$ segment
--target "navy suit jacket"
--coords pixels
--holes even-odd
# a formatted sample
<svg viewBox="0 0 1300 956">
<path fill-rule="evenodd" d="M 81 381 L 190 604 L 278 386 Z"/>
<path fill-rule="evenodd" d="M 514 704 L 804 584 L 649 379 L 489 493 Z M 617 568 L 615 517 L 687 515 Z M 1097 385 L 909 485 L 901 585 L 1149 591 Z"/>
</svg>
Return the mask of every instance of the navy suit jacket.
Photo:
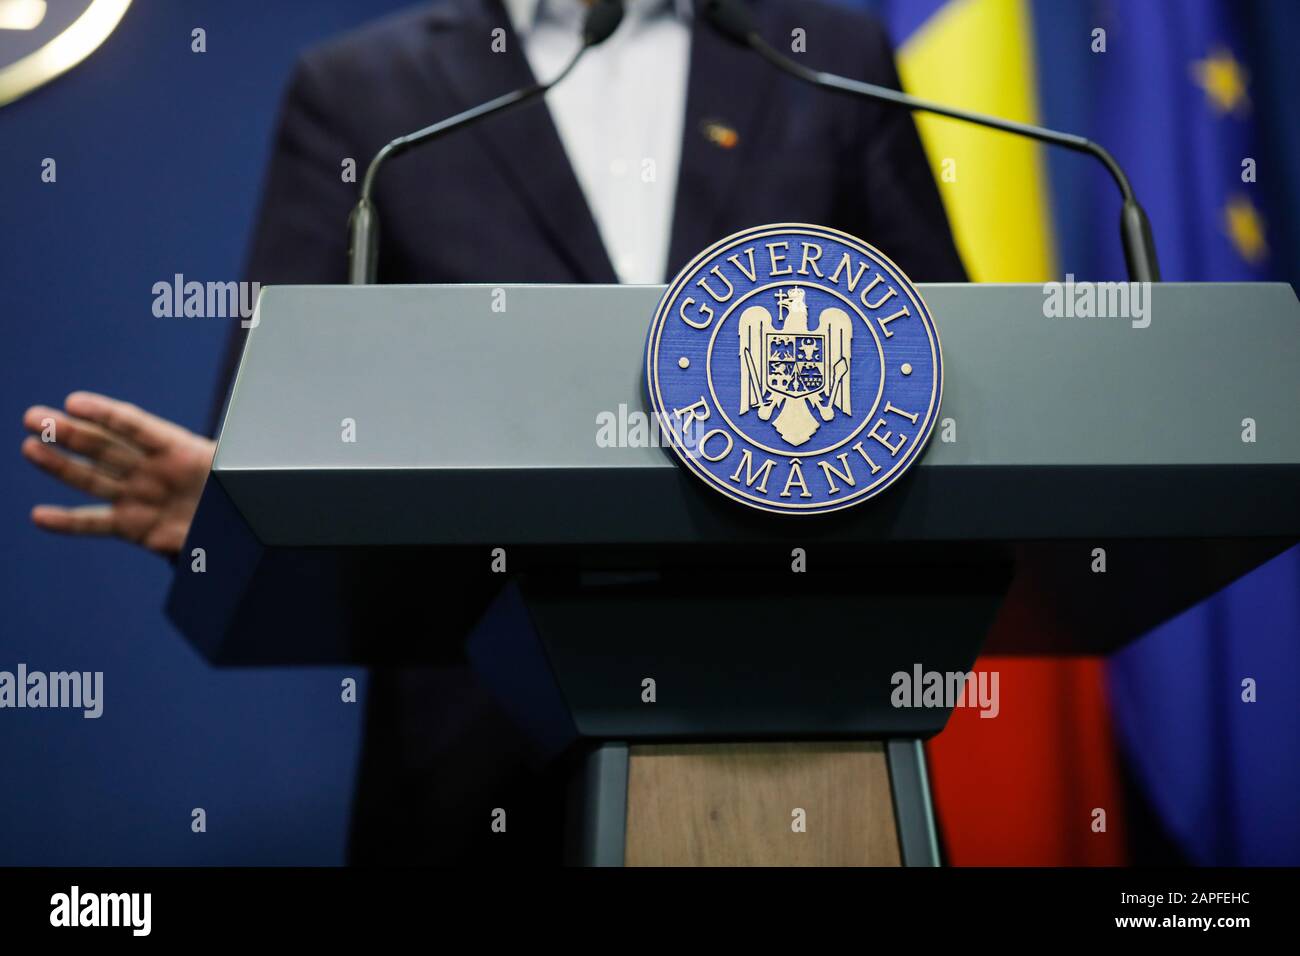
<svg viewBox="0 0 1300 956">
<path fill-rule="evenodd" d="M 701 24 L 692 33 L 684 136 L 669 255 L 670 274 L 715 240 L 755 224 L 790 221 L 833 226 L 881 248 L 915 281 L 965 281 L 932 175 L 909 113 L 816 90 L 782 74 Z M 284 101 L 247 270 L 249 279 L 268 284 L 345 282 L 347 224 L 358 186 L 342 178 L 344 160 L 354 159 L 359 174 L 386 141 L 534 80 L 500 0 L 440 0 L 376 23 L 306 53 L 298 63 Z M 557 861 L 561 826 L 560 771 L 527 769 L 528 744 L 467 671 L 400 669 L 373 672 L 350 850 L 353 862 Z M 615 283 L 615 273 L 546 107 L 538 101 L 391 162 L 381 173 L 375 194 L 382 227 L 378 280 L 397 283 L 511 282 Z M 806 30 L 807 52 L 799 55 L 811 66 L 896 88 L 899 82 L 891 48 L 880 24 L 866 15 L 807 0 L 756 0 L 753 5 L 762 33 L 776 45 L 788 44 L 793 28 Z M 708 124 L 723 124 L 737 133 L 730 149 L 706 135 Z M 507 808 L 507 835 L 490 833 L 489 821 L 494 807 Z M 227 363 L 227 384 L 243 339 L 236 328 Z M 507 53 L 491 52 L 495 28 L 507 30 Z"/>
</svg>

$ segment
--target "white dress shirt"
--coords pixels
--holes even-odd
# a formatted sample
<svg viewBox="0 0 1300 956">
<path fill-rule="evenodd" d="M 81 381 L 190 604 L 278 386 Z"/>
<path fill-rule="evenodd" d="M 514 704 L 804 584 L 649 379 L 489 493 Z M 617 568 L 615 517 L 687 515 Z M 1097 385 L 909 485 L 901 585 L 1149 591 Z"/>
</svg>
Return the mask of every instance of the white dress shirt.
<svg viewBox="0 0 1300 956">
<path fill-rule="evenodd" d="M 570 76 L 545 96 L 548 108 L 620 282 L 651 285 L 665 281 L 683 133 L 690 42 L 689 5 L 681 0 L 627 0 L 624 20 L 608 41 L 588 51 Z M 505 0 L 505 5 L 534 75 L 542 81 L 555 77 L 580 45 L 580 30 L 586 6 L 581 0 Z"/>
</svg>

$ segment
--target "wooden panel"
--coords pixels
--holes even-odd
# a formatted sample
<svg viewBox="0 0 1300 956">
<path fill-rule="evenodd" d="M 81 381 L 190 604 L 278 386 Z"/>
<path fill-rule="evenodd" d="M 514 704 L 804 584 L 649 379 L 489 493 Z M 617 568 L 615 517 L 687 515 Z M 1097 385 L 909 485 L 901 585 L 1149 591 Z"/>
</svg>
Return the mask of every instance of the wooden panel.
<svg viewBox="0 0 1300 956">
<path fill-rule="evenodd" d="M 765 743 L 640 745 L 630 749 L 626 857 L 627 866 L 899 865 L 900 859 L 885 751 L 881 743 Z M 803 810 L 804 832 L 795 831 L 796 810 Z"/>
</svg>

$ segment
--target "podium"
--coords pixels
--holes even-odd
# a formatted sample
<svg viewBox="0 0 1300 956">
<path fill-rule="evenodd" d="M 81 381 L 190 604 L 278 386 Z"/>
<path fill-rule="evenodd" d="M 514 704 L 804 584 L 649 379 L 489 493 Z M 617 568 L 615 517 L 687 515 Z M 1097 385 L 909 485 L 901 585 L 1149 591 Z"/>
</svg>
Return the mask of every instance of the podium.
<svg viewBox="0 0 1300 956">
<path fill-rule="evenodd" d="M 943 730 L 950 708 L 894 706 L 893 674 L 969 672 L 978 652 L 1108 653 L 1288 547 L 1300 534 L 1300 306 L 1288 284 L 1156 284 L 1145 329 L 1119 318 L 1046 318 L 1041 285 L 920 285 L 943 340 L 945 392 L 935 435 L 911 473 L 880 497 L 835 514 L 794 518 L 751 511 L 715 494 L 680 467 L 648 422 L 643 373 L 646 330 L 663 289 L 650 286 L 436 286 L 264 288 L 223 422 L 214 465 L 182 557 L 204 550 L 202 574 L 182 560 L 167 603 L 173 621 L 208 660 L 219 665 L 344 663 L 470 666 L 547 759 L 572 760 L 571 861 L 589 864 L 937 864 L 939 855 L 920 741 Z"/>
</svg>

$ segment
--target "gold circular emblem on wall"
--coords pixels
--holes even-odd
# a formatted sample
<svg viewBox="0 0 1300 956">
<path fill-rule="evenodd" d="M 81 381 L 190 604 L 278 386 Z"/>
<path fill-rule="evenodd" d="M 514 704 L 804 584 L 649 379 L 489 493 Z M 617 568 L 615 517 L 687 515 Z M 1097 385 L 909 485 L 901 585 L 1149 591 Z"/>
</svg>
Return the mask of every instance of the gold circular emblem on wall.
<svg viewBox="0 0 1300 956">
<path fill-rule="evenodd" d="M 6 65 L 0 66 L 0 107 L 10 103 L 76 66 L 103 43 L 116 27 L 130 5 L 131 0 L 0 0 L 0 57 L 15 57 Z M 30 35 L 32 49 L 25 49 L 24 39 Z M 4 53 L 6 47 L 16 52 Z"/>
</svg>

